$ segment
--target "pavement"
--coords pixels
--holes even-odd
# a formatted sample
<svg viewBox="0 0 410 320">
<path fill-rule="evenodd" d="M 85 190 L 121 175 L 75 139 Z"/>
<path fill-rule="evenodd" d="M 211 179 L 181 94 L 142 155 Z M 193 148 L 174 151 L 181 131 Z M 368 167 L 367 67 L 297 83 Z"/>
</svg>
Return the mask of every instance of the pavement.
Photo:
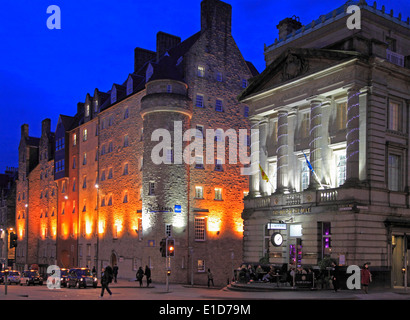
<svg viewBox="0 0 410 320">
<path fill-rule="evenodd" d="M 112 282 L 109 286 L 114 293 L 111 299 L 118 300 L 250 300 L 248 301 L 267 300 L 341 300 L 410 300 L 410 287 L 407 291 L 403 288 L 377 288 L 369 287 L 369 293 L 366 294 L 360 290 L 339 290 L 337 293 L 332 290 L 326 290 L 294 289 L 290 287 L 278 287 L 274 284 L 270 283 L 238 284 L 234 284 L 224 287 L 210 287 L 199 285 L 178 284 L 170 283 L 168 289 L 164 283 L 153 283 L 147 288 L 144 280 L 142 288 L 137 281 L 122 279 L 118 279 L 116 283 Z M 46 285 L 33 287 L 19 286 L 14 285 L 8 286 L 8 293 L 6 297 L 4 294 L 4 285 L 0 285 L 0 300 L 13 300 L 36 299 L 40 300 L 53 299 L 57 300 L 64 294 L 67 299 L 95 300 L 98 296 L 90 289 L 80 291 L 73 289 L 53 290 L 48 289 Z"/>
</svg>

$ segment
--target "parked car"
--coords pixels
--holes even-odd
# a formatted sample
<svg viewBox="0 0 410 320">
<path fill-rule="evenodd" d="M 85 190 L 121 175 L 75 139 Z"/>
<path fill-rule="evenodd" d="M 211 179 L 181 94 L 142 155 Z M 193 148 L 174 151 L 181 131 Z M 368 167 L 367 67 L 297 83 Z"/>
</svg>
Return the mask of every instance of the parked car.
<svg viewBox="0 0 410 320">
<path fill-rule="evenodd" d="M 33 284 L 33 285 L 37 284 L 42 285 L 43 283 L 43 278 L 42 278 L 37 270 L 25 270 L 21 275 L 20 280 L 20 284 L 22 285 L 24 284 L 29 285 Z"/>
<path fill-rule="evenodd" d="M 85 287 L 83 288 L 90 287 L 96 288 L 97 286 L 98 281 L 96 277 L 93 277 L 89 269 L 87 268 L 71 268 L 68 274 L 67 279 L 67 288 L 74 287 L 78 288 Z"/>
<path fill-rule="evenodd" d="M 61 280 L 60 278 L 60 283 L 62 287 L 67 287 L 67 280 L 69 279 L 67 279 L 69 271 L 67 268 L 61 268 L 60 270 L 60 274 Z"/>
<path fill-rule="evenodd" d="M 9 285 L 13 283 L 18 284 L 20 284 L 20 272 L 15 270 L 10 270 L 7 277 L 7 284 L 9 284 Z"/>
</svg>

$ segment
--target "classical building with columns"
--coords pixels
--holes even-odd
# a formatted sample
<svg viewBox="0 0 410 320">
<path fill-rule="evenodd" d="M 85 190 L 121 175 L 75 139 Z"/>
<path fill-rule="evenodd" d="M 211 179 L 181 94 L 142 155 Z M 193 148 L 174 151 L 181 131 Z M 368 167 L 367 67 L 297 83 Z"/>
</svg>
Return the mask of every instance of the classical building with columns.
<svg viewBox="0 0 410 320">
<path fill-rule="evenodd" d="M 278 23 L 279 37 L 272 45 L 265 46 L 266 69 L 252 81 L 239 98 L 241 102 L 250 105 L 251 128 L 259 130 L 252 142 L 253 151 L 258 150 L 260 167 L 250 178 L 250 195 L 245 199 L 244 220 L 244 262 L 268 262 L 279 266 L 290 265 L 315 266 L 326 257 L 334 258 L 341 266 L 370 264 L 376 282 L 389 286 L 404 286 L 403 270 L 406 264 L 410 226 L 409 164 L 410 40 L 409 18 L 403 22 L 401 15 L 362 2 L 351 2 L 303 26 L 298 18 L 287 18 Z M 359 29 L 348 29 L 348 6 L 354 4 L 360 8 L 361 25 Z"/>
</svg>

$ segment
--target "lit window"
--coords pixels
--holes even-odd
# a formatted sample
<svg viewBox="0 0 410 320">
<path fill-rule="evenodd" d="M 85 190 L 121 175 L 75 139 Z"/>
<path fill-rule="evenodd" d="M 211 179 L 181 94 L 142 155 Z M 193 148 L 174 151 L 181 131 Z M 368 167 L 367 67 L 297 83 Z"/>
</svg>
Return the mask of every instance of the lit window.
<svg viewBox="0 0 410 320">
<path fill-rule="evenodd" d="M 336 109 L 337 107 L 337 117 L 338 129 L 341 130 L 346 128 L 347 114 L 347 104 L 348 103 L 345 102 L 337 104 Z"/>
<path fill-rule="evenodd" d="M 195 218 L 194 223 L 195 241 L 205 241 L 205 219 L 203 218 Z"/>
<path fill-rule="evenodd" d="M 302 191 L 308 188 L 310 179 L 310 171 L 305 158 L 303 158 L 305 157 L 301 158 L 302 165 L 301 174 L 301 188 L 300 190 Z"/>
<path fill-rule="evenodd" d="M 198 260 L 197 269 L 198 272 L 205 272 L 205 260 Z"/>
<path fill-rule="evenodd" d="M 87 141 L 88 137 L 88 131 L 89 130 L 85 129 L 83 131 L 83 141 Z"/>
<path fill-rule="evenodd" d="M 216 188 L 214 189 L 215 193 L 215 200 L 222 200 L 222 189 L 220 188 Z"/>
<path fill-rule="evenodd" d="M 205 67 L 201 66 L 198 66 L 197 72 L 197 76 L 200 77 L 204 77 L 205 75 Z"/>
<path fill-rule="evenodd" d="M 195 198 L 202 199 L 203 199 L 203 187 L 201 186 L 196 186 L 195 189 Z"/>
<path fill-rule="evenodd" d="M 73 145 L 74 147 L 77 143 L 77 135 L 75 134 L 73 134 Z"/>
</svg>

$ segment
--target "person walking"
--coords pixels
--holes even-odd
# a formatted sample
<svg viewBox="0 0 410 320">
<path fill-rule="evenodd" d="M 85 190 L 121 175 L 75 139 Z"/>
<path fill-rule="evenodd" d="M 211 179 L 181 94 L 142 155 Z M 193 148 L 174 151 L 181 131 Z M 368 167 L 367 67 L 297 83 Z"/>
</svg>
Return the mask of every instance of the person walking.
<svg viewBox="0 0 410 320">
<path fill-rule="evenodd" d="M 339 266 L 334 263 L 332 263 L 333 271 L 332 278 L 332 282 L 334 290 L 334 292 L 337 292 L 339 290 L 340 286 L 340 275 Z"/>
<path fill-rule="evenodd" d="M 151 280 L 151 272 L 150 268 L 146 265 L 145 269 L 145 273 L 144 271 L 147 281 L 147 288 L 152 281 Z"/>
<path fill-rule="evenodd" d="M 141 266 L 140 266 L 137 272 L 136 277 L 137 281 L 139 281 L 140 285 L 141 288 L 143 284 L 143 280 L 144 272 Z"/>
<path fill-rule="evenodd" d="M 100 297 L 102 298 L 104 294 L 104 290 L 106 290 L 110 295 L 111 297 L 112 293 L 111 290 L 109 288 L 109 276 L 110 278 L 109 272 L 106 271 L 105 268 L 102 268 L 101 278 L 101 282 L 102 288 Z"/>
<path fill-rule="evenodd" d="M 117 283 L 118 267 L 119 266 L 115 265 L 114 264 L 113 271 L 114 282 Z"/>
<path fill-rule="evenodd" d="M 212 286 L 214 286 L 213 275 L 209 268 L 208 269 L 208 287 L 210 287 L 210 283 L 212 282 Z"/>
<path fill-rule="evenodd" d="M 361 283 L 364 293 L 368 294 L 368 287 L 370 283 L 372 280 L 372 276 L 368 268 L 368 263 L 365 263 L 363 267 L 363 269 L 361 269 Z"/>
</svg>

